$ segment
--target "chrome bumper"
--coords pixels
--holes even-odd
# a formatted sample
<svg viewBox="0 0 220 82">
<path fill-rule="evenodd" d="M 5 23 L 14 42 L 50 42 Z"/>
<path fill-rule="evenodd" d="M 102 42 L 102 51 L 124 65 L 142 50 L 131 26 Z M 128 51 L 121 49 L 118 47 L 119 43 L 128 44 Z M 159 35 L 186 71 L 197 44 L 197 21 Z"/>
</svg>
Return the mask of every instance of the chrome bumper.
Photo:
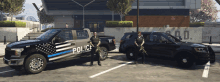
<svg viewBox="0 0 220 82">
<path fill-rule="evenodd" d="M 5 64 L 7 64 L 11 66 L 23 65 L 24 59 L 11 59 L 9 60 L 5 58 L 3 58 L 4 65 Z"/>
</svg>

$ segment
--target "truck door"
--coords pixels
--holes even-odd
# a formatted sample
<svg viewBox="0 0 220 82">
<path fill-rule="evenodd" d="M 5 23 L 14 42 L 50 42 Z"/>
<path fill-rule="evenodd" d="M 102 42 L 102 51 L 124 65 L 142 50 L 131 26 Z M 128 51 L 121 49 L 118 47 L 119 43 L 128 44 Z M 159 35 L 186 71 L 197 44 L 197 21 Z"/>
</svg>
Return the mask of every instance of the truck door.
<svg viewBox="0 0 220 82">
<path fill-rule="evenodd" d="M 88 42 L 89 41 L 90 41 L 89 35 L 87 30 L 76 30 L 76 37 L 77 37 L 76 41 L 77 45 L 76 43 L 77 48 L 77 52 L 82 53 L 90 52 L 91 50 L 91 48 Z"/>
<path fill-rule="evenodd" d="M 63 30 L 63 31 L 58 34 L 58 35 L 54 37 L 55 41 L 54 41 L 56 48 L 56 53 L 51 55 L 48 55 L 50 61 L 53 60 L 60 59 L 68 56 L 72 56 L 74 54 L 72 53 L 74 46 L 75 48 L 75 40 L 74 42 L 71 30 Z"/>
</svg>

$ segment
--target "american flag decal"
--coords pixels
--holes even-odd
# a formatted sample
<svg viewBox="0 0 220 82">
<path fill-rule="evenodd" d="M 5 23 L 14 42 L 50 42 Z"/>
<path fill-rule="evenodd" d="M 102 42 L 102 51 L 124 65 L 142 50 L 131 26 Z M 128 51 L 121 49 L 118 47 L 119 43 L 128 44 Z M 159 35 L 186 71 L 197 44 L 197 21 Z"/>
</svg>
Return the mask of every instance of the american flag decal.
<svg viewBox="0 0 220 82">
<path fill-rule="evenodd" d="M 54 44 L 50 43 L 42 43 L 44 44 L 40 44 L 36 45 L 36 48 L 37 50 L 47 54 L 48 55 L 56 53 L 55 46 Z"/>
</svg>

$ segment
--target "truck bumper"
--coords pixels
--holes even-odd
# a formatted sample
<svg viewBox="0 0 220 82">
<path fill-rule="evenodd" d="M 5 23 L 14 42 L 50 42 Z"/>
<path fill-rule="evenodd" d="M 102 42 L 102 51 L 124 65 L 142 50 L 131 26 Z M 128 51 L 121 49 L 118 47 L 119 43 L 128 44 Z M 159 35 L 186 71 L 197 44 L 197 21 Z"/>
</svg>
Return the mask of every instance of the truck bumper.
<svg viewBox="0 0 220 82">
<path fill-rule="evenodd" d="M 4 65 L 5 64 L 6 64 L 10 66 L 14 66 L 23 65 L 24 59 L 11 59 L 9 60 L 5 58 L 3 58 Z"/>
</svg>

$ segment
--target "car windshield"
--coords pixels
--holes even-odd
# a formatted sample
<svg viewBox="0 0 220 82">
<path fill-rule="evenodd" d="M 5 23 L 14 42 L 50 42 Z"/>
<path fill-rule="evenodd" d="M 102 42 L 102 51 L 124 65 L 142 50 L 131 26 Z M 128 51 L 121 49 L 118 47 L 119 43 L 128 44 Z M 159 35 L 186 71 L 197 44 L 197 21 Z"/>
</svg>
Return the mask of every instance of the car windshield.
<svg viewBox="0 0 220 82">
<path fill-rule="evenodd" d="M 168 38 L 174 42 L 181 42 L 181 40 L 167 33 L 164 33 Z"/>
<path fill-rule="evenodd" d="M 36 39 L 43 40 L 48 40 L 49 39 L 58 32 L 61 30 L 56 29 L 52 29 L 50 30 L 49 30 L 45 32 L 36 38 Z"/>
</svg>

